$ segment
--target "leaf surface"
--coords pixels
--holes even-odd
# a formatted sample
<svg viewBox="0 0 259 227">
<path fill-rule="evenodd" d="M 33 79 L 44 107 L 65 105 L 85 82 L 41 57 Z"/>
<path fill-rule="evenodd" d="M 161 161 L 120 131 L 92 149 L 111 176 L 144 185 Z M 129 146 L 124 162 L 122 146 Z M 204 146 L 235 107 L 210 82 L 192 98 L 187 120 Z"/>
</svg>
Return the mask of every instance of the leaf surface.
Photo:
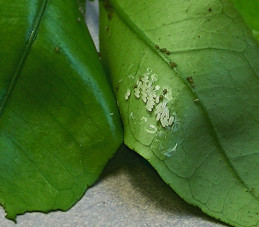
<svg viewBox="0 0 259 227">
<path fill-rule="evenodd" d="M 254 34 L 257 38 L 259 40 L 259 1 L 255 0 L 246 1 L 242 0 L 232 0 L 235 6 L 244 18 L 246 22 L 250 27 L 253 31 Z"/>
<path fill-rule="evenodd" d="M 226 0 L 159 0 L 119 0 L 103 1 L 101 5 L 100 44 L 105 68 L 109 74 L 118 100 L 125 131 L 125 144 L 148 160 L 164 180 L 187 202 L 201 208 L 204 212 L 225 222 L 237 226 L 259 226 L 259 110 L 258 106 L 259 88 L 259 64 L 258 43 L 230 1 Z"/>
<path fill-rule="evenodd" d="M 115 101 L 107 80 L 105 76 L 92 41 L 81 13 L 82 9 L 78 1 L 46 0 L 0 1 L 0 166 L 0 202 L 4 207 L 7 213 L 7 218 L 15 219 L 16 215 L 29 211 L 38 211 L 47 212 L 53 210 L 67 210 L 81 198 L 87 188 L 94 183 L 102 171 L 107 162 L 112 156 L 122 141 L 122 131 Z"/>
</svg>

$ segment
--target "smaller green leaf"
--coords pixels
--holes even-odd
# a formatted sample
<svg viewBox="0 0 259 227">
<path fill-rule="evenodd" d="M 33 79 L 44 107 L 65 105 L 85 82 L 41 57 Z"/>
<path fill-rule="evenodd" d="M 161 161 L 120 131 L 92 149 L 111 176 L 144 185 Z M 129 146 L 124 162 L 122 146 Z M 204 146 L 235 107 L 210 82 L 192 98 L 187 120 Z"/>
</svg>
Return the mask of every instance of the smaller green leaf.
<svg viewBox="0 0 259 227">
<path fill-rule="evenodd" d="M 253 31 L 254 34 L 259 41 L 259 1 L 257 0 L 232 0 L 235 6 L 244 18 L 246 22 L 250 27 Z"/>
</svg>

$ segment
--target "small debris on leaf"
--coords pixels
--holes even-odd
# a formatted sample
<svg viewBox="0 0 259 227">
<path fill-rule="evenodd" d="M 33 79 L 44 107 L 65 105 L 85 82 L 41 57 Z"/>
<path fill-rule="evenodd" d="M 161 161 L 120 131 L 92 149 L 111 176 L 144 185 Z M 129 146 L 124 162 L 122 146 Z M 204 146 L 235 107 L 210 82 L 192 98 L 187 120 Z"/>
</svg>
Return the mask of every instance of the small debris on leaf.
<svg viewBox="0 0 259 227">
<path fill-rule="evenodd" d="M 60 47 L 56 47 L 55 50 L 58 54 L 60 51 Z"/>
<path fill-rule="evenodd" d="M 176 63 L 172 62 L 170 62 L 170 67 L 172 68 L 174 68 L 178 65 Z"/>
<path fill-rule="evenodd" d="M 192 76 L 188 76 L 187 79 L 187 80 L 190 84 L 193 89 L 195 86 L 194 81 Z"/>
</svg>

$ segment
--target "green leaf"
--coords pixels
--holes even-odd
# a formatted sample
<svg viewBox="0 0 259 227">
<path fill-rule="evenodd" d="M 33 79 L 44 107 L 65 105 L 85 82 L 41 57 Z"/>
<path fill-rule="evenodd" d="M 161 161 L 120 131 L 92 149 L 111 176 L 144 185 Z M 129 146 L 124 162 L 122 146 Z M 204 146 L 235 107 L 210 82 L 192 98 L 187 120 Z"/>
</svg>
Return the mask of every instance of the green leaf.
<svg viewBox="0 0 259 227">
<path fill-rule="evenodd" d="M 247 1 L 243 0 L 232 0 L 235 6 L 244 18 L 246 22 L 250 27 L 252 29 L 254 34 L 257 38 L 259 41 L 259 1 L 257 0 L 251 0 Z"/>
<path fill-rule="evenodd" d="M 7 213 L 7 218 L 15 219 L 16 215 L 29 211 L 39 211 L 46 212 L 59 209 L 65 211 L 75 204 L 82 196 L 87 188 L 94 183 L 102 171 L 107 162 L 112 156 L 122 141 L 122 131 L 119 117 L 113 95 L 102 68 L 96 51 L 81 14 L 77 1 L 49 0 L 29 0 L 25 1 L 13 0 L 0 2 L 0 139 L 0 202 L 4 207 Z"/>
<path fill-rule="evenodd" d="M 229 0 L 169 0 L 119 0 L 104 0 L 101 5 L 100 43 L 105 68 L 110 75 L 119 105 L 125 132 L 125 144 L 148 160 L 168 184 L 187 202 L 199 207 L 206 213 L 227 223 L 237 226 L 259 226 L 259 110 L 258 106 L 259 88 L 259 51 L 257 42 Z"/>
<path fill-rule="evenodd" d="M 79 12 L 80 11 L 84 17 L 85 14 L 86 4 L 86 0 L 77 0 Z"/>
</svg>

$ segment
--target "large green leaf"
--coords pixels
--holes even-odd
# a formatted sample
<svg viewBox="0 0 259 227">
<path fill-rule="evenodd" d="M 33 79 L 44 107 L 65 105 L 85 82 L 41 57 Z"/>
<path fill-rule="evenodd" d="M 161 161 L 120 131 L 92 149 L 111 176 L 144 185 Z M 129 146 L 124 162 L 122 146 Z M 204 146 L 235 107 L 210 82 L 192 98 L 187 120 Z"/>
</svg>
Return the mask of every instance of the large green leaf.
<svg viewBox="0 0 259 227">
<path fill-rule="evenodd" d="M 259 110 L 258 106 L 259 88 L 259 51 L 257 42 L 248 28 L 229 0 L 110 0 L 104 0 L 101 5 L 101 16 L 100 33 L 101 51 L 105 67 L 110 76 L 119 104 L 125 130 L 125 143 L 144 157 L 151 163 L 165 181 L 186 201 L 201 208 L 205 213 L 236 226 L 259 226 Z"/>
<path fill-rule="evenodd" d="M 67 210 L 80 199 L 87 187 L 93 184 L 122 141 L 122 132 L 119 117 L 111 90 L 105 77 L 94 46 L 87 29 L 84 24 L 81 9 L 76 1 L 49 0 L 0 1 L 0 125 L 0 203 L 4 206 L 8 218 L 13 219 L 19 214 L 29 211 L 41 211 L 46 212 L 57 209 Z"/>
</svg>

